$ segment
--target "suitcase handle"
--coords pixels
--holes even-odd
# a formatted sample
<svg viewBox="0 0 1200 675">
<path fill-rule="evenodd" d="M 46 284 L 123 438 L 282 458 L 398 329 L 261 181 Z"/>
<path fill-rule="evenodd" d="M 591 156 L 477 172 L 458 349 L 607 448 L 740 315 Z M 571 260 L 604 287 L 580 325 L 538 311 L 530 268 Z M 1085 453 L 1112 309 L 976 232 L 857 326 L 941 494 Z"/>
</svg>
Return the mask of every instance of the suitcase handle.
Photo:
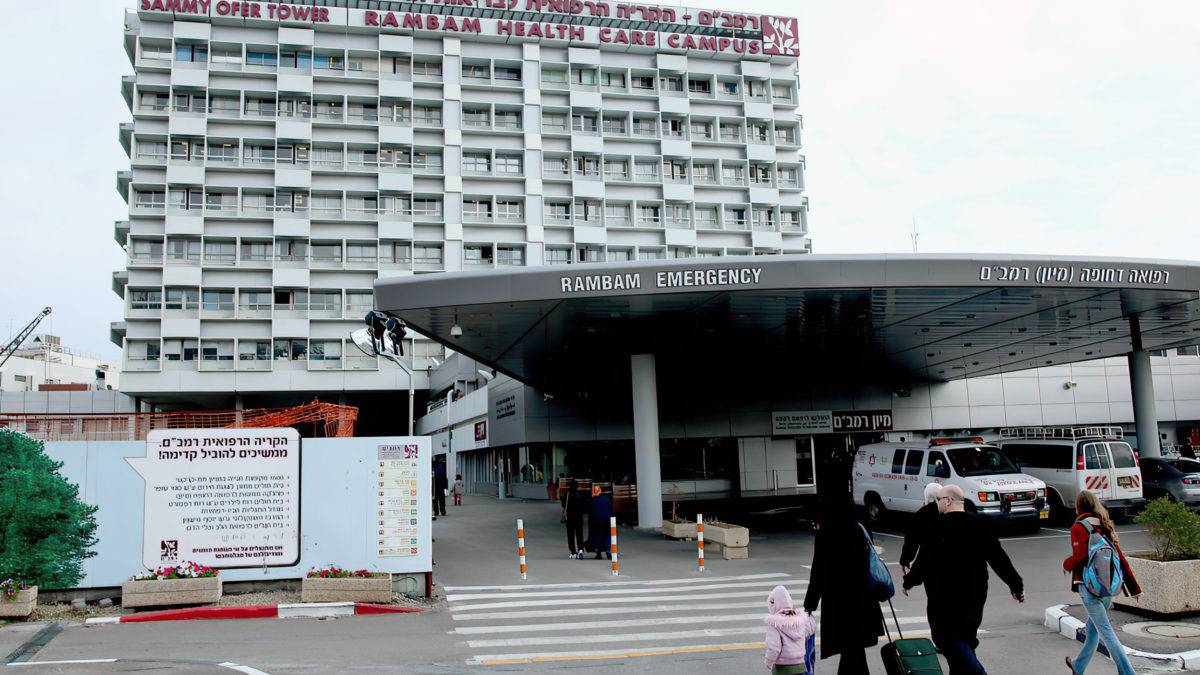
<svg viewBox="0 0 1200 675">
<path fill-rule="evenodd" d="M 904 640 L 903 635 L 893 606 L 890 598 L 886 601 L 888 602 L 899 637 L 899 639 Z M 893 642 L 890 636 L 886 623 L 886 618 L 884 617 L 882 621 L 889 643 Z"/>
</svg>

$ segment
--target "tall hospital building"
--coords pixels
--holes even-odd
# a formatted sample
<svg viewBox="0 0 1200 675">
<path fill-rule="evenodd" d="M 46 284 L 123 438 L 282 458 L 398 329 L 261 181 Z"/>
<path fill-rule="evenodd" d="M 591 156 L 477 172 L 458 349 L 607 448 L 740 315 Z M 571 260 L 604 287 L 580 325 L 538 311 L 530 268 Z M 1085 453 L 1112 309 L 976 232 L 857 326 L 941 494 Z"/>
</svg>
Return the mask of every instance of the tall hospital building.
<svg viewBox="0 0 1200 675">
<path fill-rule="evenodd" d="M 155 405 L 256 406 L 319 396 L 358 404 L 380 391 L 426 390 L 442 346 L 419 338 L 410 344 L 415 374 L 359 353 L 347 337 L 372 307 L 372 284 L 376 278 L 490 268 L 809 252 L 800 118 L 797 113 L 797 19 L 669 7 L 571 0 L 462 0 L 430 3 L 365 0 L 314 0 L 289 4 L 218 0 L 139 0 L 126 15 L 125 47 L 135 72 L 121 81 L 134 120 L 119 129 L 132 165 L 116 182 L 130 209 L 114 234 L 127 253 L 127 268 L 114 274 L 114 290 L 125 299 L 124 320 L 112 326 L 112 340 L 124 348 L 123 391 Z"/>
</svg>

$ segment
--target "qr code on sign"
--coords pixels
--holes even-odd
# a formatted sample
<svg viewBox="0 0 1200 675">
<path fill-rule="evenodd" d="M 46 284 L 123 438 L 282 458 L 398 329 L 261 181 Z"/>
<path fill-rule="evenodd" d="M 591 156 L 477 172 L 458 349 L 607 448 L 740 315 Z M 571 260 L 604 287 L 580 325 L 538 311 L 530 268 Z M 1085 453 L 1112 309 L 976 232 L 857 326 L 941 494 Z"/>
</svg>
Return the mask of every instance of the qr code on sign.
<svg viewBox="0 0 1200 675">
<path fill-rule="evenodd" d="M 160 561 L 165 562 L 173 562 L 177 561 L 179 548 L 177 540 L 161 540 L 160 547 Z"/>
</svg>

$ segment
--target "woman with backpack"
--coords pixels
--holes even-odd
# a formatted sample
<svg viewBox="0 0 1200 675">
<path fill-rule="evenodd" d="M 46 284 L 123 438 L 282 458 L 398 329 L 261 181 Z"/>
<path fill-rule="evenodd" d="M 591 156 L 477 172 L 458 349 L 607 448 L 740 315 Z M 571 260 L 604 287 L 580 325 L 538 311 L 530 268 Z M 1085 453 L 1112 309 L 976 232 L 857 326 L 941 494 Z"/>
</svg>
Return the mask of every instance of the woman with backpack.
<svg viewBox="0 0 1200 675">
<path fill-rule="evenodd" d="M 1080 492 L 1076 502 L 1077 518 L 1071 529 L 1072 555 L 1064 560 L 1063 569 L 1072 574 L 1072 590 L 1078 591 L 1088 616 L 1085 639 L 1079 655 L 1073 660 L 1067 656 L 1066 663 L 1073 673 L 1084 673 L 1097 647 L 1098 641 L 1102 639 L 1120 675 L 1134 675 L 1134 670 L 1109 620 L 1108 613 L 1112 603 L 1112 596 L 1122 588 L 1131 596 L 1139 595 L 1141 590 L 1117 544 L 1118 536 L 1109 514 L 1093 493 L 1086 490 Z"/>
</svg>

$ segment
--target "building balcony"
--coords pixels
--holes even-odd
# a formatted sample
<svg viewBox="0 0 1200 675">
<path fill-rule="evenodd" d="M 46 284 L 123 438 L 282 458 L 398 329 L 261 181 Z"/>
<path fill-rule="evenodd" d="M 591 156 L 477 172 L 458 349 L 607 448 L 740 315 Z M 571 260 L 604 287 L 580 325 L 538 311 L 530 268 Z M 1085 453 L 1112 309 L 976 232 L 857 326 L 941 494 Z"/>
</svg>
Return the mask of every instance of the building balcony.
<svg viewBox="0 0 1200 675">
<path fill-rule="evenodd" d="M 129 356 L 124 361 L 123 370 L 127 371 L 142 372 L 154 372 L 161 371 L 162 367 L 160 359 L 156 357 L 142 357 Z"/>
<path fill-rule="evenodd" d="M 338 270 L 343 269 L 343 262 L 340 257 L 323 256 L 313 255 L 309 267 L 310 269 L 331 270 Z"/>
<path fill-rule="evenodd" d="M 161 308 L 161 304 L 128 304 L 125 310 L 124 315 L 126 319 L 134 319 L 161 318 L 162 314 Z"/>
<path fill-rule="evenodd" d="M 243 304 L 238 306 L 237 314 L 237 318 L 242 319 L 268 319 L 272 318 L 272 304 Z"/>
<path fill-rule="evenodd" d="M 234 371 L 236 362 L 233 359 L 232 355 L 224 358 L 205 357 L 198 362 L 198 370 L 201 372 L 226 371 Z"/>
<path fill-rule="evenodd" d="M 244 354 L 236 363 L 236 371 L 270 371 L 272 368 L 272 361 L 267 359 L 247 358 Z"/>
<path fill-rule="evenodd" d="M 378 370 L 378 357 L 347 353 L 343 358 L 344 370 L 350 371 L 355 370 Z"/>
<path fill-rule="evenodd" d="M 200 319 L 230 319 L 235 318 L 235 311 L 233 303 L 206 303 L 202 305 L 200 312 Z"/>
</svg>

